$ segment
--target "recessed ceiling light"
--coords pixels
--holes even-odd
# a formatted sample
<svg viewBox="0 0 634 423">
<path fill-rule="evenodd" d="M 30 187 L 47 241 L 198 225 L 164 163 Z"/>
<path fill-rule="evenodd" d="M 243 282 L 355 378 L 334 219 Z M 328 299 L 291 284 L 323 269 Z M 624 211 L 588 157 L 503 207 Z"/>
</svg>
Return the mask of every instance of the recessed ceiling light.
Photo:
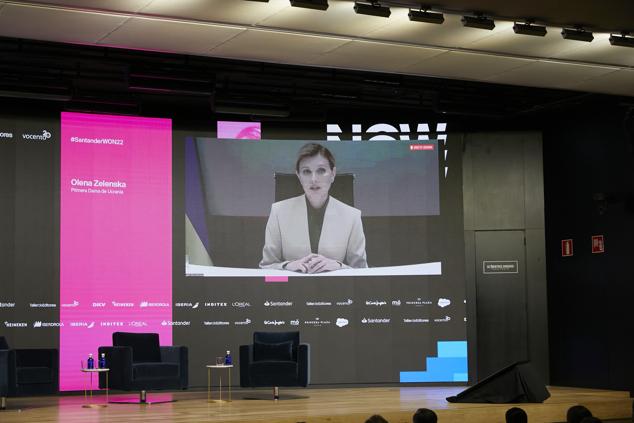
<svg viewBox="0 0 634 423">
<path fill-rule="evenodd" d="M 360 2 L 356 1 L 354 7 L 355 12 L 358 14 L 370 15 L 373 16 L 386 17 L 386 18 L 390 16 L 391 12 L 389 7 L 381 5 L 378 1 L 364 2 Z"/>
</svg>

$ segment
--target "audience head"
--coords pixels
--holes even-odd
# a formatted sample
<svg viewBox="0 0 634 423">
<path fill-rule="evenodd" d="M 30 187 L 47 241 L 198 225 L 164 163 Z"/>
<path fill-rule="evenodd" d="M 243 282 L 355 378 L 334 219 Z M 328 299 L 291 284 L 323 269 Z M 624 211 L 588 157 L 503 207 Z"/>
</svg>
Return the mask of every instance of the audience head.
<svg viewBox="0 0 634 423">
<path fill-rule="evenodd" d="M 380 415 L 375 415 L 377 414 L 373 415 L 366 420 L 365 423 L 389 423 L 385 418 Z"/>
<path fill-rule="evenodd" d="M 425 408 L 419 408 L 414 414 L 412 419 L 413 423 L 437 423 L 437 416 L 435 412 L 429 409 Z"/>
<path fill-rule="evenodd" d="M 590 410 L 584 406 L 580 405 L 576 405 L 569 408 L 567 412 L 566 419 L 566 423 L 580 423 L 582 419 L 588 417 L 592 417 Z"/>
<path fill-rule="evenodd" d="M 584 417 L 581 421 L 580 423 L 602 423 L 602 420 L 598 418 L 593 416 L 588 416 L 590 417 Z"/>
<path fill-rule="evenodd" d="M 505 415 L 505 419 L 506 423 L 528 423 L 528 418 L 526 413 L 523 409 L 516 407 L 512 407 L 506 411 Z"/>
</svg>

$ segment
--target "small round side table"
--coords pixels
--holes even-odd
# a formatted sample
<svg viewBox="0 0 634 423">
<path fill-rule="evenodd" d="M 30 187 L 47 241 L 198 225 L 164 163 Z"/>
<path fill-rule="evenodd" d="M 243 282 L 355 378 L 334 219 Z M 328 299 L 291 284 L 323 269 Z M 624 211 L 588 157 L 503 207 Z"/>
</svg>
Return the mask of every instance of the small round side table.
<svg viewBox="0 0 634 423">
<path fill-rule="evenodd" d="M 208 377 L 208 402 L 231 402 L 231 369 L 235 366 L 231 365 L 207 365 Z M 211 369 L 217 369 L 219 370 L 226 369 L 228 373 L 229 387 L 229 399 L 223 401 L 222 398 L 222 375 L 223 374 L 219 373 L 219 400 L 211 400 Z"/>
<path fill-rule="evenodd" d="M 109 399 L 108 376 L 110 368 L 82 368 L 80 372 L 86 373 L 90 375 L 90 386 L 89 390 L 90 394 L 90 403 L 88 403 L 88 391 L 85 382 L 84 385 L 84 390 L 85 404 L 81 407 L 88 408 L 102 408 L 107 406 Z M 96 404 L 92 403 L 93 397 L 93 374 L 99 374 L 101 373 L 105 373 L 106 385 L 105 389 L 106 395 L 106 400 L 105 404 Z"/>
</svg>

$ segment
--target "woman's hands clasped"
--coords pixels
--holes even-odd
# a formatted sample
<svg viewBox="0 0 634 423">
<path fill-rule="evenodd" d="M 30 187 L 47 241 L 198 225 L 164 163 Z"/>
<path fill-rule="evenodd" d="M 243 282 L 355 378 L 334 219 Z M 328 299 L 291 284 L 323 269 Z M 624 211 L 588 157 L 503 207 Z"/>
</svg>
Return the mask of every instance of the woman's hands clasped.
<svg viewBox="0 0 634 423">
<path fill-rule="evenodd" d="M 307 256 L 297 260 L 292 261 L 286 264 L 285 269 L 291 271 L 312 274 L 342 269 L 342 264 L 338 261 L 331 259 L 319 254 L 311 254 Z"/>
</svg>

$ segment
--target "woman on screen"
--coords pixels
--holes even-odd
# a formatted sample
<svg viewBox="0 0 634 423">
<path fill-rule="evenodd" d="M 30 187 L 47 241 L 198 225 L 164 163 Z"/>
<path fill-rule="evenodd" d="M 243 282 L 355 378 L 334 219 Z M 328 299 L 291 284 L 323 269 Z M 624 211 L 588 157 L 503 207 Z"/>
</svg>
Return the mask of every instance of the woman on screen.
<svg viewBox="0 0 634 423">
<path fill-rule="evenodd" d="M 365 241 L 360 210 L 345 204 L 329 195 L 329 191 L 336 175 L 335 158 L 329 150 L 320 144 L 308 143 L 299 150 L 295 168 L 297 176 L 304 191 L 303 195 L 274 203 L 267 223 L 261 268 L 282 269 L 305 273 L 317 273 L 349 268 L 367 268 Z"/>
</svg>

